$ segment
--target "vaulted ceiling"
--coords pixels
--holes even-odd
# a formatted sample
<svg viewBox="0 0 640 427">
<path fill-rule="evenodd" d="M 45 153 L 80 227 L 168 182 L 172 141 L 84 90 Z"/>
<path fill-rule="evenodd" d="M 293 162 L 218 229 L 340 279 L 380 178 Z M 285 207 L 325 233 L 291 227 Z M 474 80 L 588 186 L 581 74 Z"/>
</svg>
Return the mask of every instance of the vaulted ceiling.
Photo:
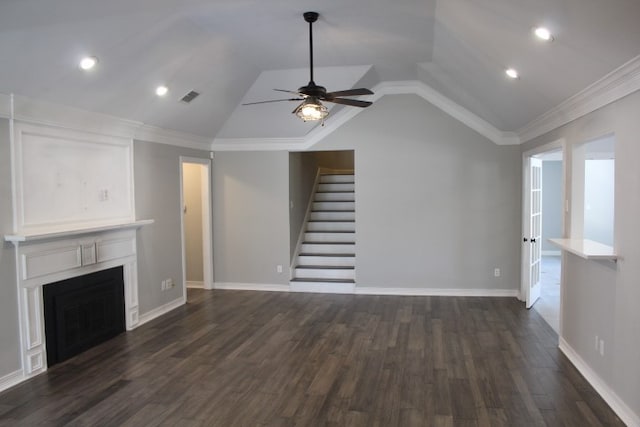
<svg viewBox="0 0 640 427">
<path fill-rule="evenodd" d="M 634 0 L 346 0 L 338 2 L 319 2 L 307 0 L 60 0 L 3 0 L 0 4 L 0 91 L 116 116 L 207 138 L 281 138 L 305 136 L 316 124 L 304 123 L 290 114 L 296 104 L 287 102 L 249 106 L 240 103 L 283 97 L 272 88 L 296 89 L 308 82 L 308 26 L 301 13 L 311 9 L 321 14 L 314 28 L 316 82 L 333 91 L 392 81 L 420 81 L 502 131 L 513 132 L 640 54 L 640 1 Z M 546 25 L 556 37 L 552 43 L 543 43 L 531 34 L 536 25 Z M 76 65 L 85 54 L 99 57 L 98 66 L 90 72 L 83 72 Z M 192 89 L 202 94 L 188 105 L 178 101 Z M 505 67 L 516 67 L 522 77 L 513 81 L 504 76 Z M 167 85 L 170 93 L 160 99 L 154 92 L 159 83 Z"/>
</svg>

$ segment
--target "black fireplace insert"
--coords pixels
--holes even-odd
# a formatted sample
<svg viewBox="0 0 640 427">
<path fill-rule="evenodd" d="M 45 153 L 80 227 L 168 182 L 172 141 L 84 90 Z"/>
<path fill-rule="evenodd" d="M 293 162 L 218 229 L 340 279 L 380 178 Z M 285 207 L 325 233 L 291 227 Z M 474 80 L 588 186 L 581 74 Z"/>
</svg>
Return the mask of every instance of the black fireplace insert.
<svg viewBox="0 0 640 427">
<path fill-rule="evenodd" d="M 125 331 L 123 267 L 121 266 L 45 285 L 43 290 L 47 360 L 48 367 L 72 357 Z"/>
</svg>

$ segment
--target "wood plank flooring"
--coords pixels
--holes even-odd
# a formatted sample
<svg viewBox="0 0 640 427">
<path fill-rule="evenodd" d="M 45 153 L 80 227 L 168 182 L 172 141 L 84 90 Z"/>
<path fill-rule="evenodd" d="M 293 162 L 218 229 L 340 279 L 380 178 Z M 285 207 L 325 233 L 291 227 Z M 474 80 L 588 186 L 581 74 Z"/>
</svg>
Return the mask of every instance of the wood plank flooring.
<svg viewBox="0 0 640 427">
<path fill-rule="evenodd" d="M 122 335 L 54 367 L 46 373 L 0 394 L 0 425 L 17 426 L 493 426 L 613 426 L 624 425 L 557 348 L 557 336 L 535 310 L 528 311 L 514 298 L 404 297 L 189 290 L 189 303 L 135 330 Z"/>
</svg>

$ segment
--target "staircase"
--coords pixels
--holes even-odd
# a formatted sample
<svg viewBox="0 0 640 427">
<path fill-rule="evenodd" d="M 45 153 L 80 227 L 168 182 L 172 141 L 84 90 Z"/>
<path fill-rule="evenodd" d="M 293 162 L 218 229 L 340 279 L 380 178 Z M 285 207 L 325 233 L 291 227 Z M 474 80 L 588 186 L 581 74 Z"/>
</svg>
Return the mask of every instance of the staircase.
<svg viewBox="0 0 640 427">
<path fill-rule="evenodd" d="M 295 259 L 291 284 L 291 291 L 337 293 L 353 293 L 355 286 L 355 184 L 353 172 L 349 174 L 321 174 L 319 179 L 303 229 L 303 234 Z"/>
</svg>

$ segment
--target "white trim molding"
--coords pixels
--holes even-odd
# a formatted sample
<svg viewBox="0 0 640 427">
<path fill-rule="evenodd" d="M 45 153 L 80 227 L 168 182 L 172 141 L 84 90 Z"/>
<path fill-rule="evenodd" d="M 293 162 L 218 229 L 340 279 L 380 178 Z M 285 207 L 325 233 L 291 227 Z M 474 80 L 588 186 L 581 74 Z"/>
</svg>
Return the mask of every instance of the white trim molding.
<svg viewBox="0 0 640 427">
<path fill-rule="evenodd" d="M 192 289 L 205 289 L 204 282 L 205 281 L 186 281 L 186 287 Z"/>
<path fill-rule="evenodd" d="M 440 296 L 463 297 L 512 297 L 517 298 L 519 295 L 519 290 L 515 289 L 450 289 L 428 288 L 376 287 L 367 287 L 357 286 L 355 289 L 355 294 L 364 295 L 379 295 L 402 296 Z"/>
<path fill-rule="evenodd" d="M 225 290 L 232 290 L 255 291 L 282 292 L 290 292 L 290 285 L 274 284 L 243 283 L 231 282 L 214 282 L 214 289 Z"/>
<path fill-rule="evenodd" d="M 8 389 L 20 383 L 25 380 L 22 369 L 18 370 L 10 373 L 0 378 L 0 392 Z"/>
<path fill-rule="evenodd" d="M 559 341 L 559 348 L 562 352 L 598 393 L 627 426 L 632 427 L 640 427 L 640 416 L 633 411 L 598 375 L 579 355 L 569 344 L 568 342 L 561 337 Z"/>
<path fill-rule="evenodd" d="M 209 149 L 213 151 L 299 151 L 305 148 L 305 138 L 288 137 L 286 138 L 216 138 Z"/>
<path fill-rule="evenodd" d="M 138 327 L 168 313 L 173 310 L 187 303 L 184 295 L 180 297 L 163 305 L 143 314 L 139 315 L 139 321 L 136 327 Z"/>
<path fill-rule="evenodd" d="M 80 130 L 87 133 L 140 140 L 202 150 L 209 150 L 211 143 L 211 139 L 197 135 L 162 128 L 146 124 L 141 122 L 89 111 L 15 95 L 0 94 L 0 117 L 9 119 L 13 118 L 18 122 L 56 127 L 68 130 Z M 11 111 L 11 100 L 13 96 L 14 112 Z"/>
<path fill-rule="evenodd" d="M 636 91 L 640 90 L 640 54 L 578 93 L 530 122 L 516 132 L 523 143 L 533 139 L 603 107 Z"/>
<path fill-rule="evenodd" d="M 336 294 L 355 294 L 355 283 L 343 283 L 321 282 L 291 282 L 290 285 L 291 292 L 321 293 Z"/>
<path fill-rule="evenodd" d="M 424 83 L 413 81 L 396 81 L 379 83 L 373 89 L 374 94 L 366 99 L 374 102 L 383 97 L 389 95 L 414 94 L 422 98 L 498 145 L 518 145 L 521 141 L 516 134 L 511 132 L 503 132 L 470 111 L 462 107 Z M 302 138 L 215 138 L 210 150 L 219 151 L 243 151 L 282 150 L 301 151 L 309 148 L 342 126 L 364 110 L 355 108 L 349 109 L 344 108 L 337 112 L 322 126 L 316 126 L 306 135 Z"/>
</svg>

